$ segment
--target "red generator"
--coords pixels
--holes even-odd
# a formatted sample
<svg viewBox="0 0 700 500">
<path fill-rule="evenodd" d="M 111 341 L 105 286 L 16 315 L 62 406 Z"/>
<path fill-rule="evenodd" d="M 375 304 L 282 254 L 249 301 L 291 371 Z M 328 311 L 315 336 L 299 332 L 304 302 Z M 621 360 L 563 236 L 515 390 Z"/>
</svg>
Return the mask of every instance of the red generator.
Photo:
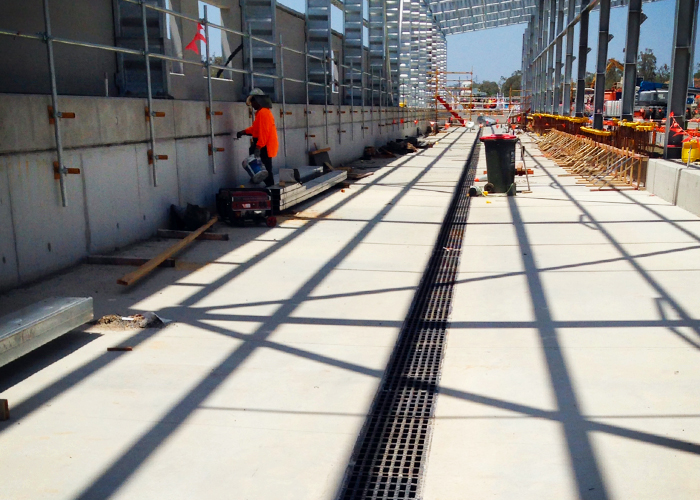
<svg viewBox="0 0 700 500">
<path fill-rule="evenodd" d="M 277 222 L 276 217 L 273 216 L 271 198 L 268 190 L 259 188 L 221 188 L 216 198 L 217 210 L 221 218 L 232 225 L 239 226 L 243 226 L 247 220 L 258 224 L 264 222 L 269 227 L 274 227 Z"/>
</svg>

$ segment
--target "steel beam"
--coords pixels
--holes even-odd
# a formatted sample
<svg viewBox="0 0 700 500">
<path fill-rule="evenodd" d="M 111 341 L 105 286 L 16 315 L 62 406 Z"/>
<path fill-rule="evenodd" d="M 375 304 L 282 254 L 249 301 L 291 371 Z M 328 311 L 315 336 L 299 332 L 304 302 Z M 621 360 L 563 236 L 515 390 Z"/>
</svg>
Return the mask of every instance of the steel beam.
<svg viewBox="0 0 700 500">
<path fill-rule="evenodd" d="M 628 16 L 625 51 L 625 62 L 623 80 L 621 111 L 621 118 L 632 122 L 633 118 L 636 89 L 637 63 L 640 30 L 642 11 L 642 0 L 630 0 L 628 11 Z"/>
<path fill-rule="evenodd" d="M 581 9 L 579 39 L 579 49 L 577 75 L 576 97 L 575 112 L 575 116 L 580 117 L 584 116 L 585 81 L 588 49 L 588 38 L 589 16 L 588 11 L 584 9 L 588 6 L 589 0 L 581 0 Z"/>
<path fill-rule="evenodd" d="M 669 90 L 664 151 L 664 157 L 669 158 L 669 142 L 672 138 L 671 126 L 674 120 L 670 119 L 671 113 L 682 129 L 686 127 L 685 118 L 686 102 L 689 77 L 691 70 L 691 50 L 694 20 L 697 15 L 697 0 L 677 0 L 674 30 L 674 41 L 671 65 L 671 79 L 669 85 Z"/>
<path fill-rule="evenodd" d="M 574 40 L 574 26 L 571 24 L 575 16 L 576 0 L 568 0 L 567 13 L 566 46 L 566 55 L 564 76 L 563 105 L 563 110 L 562 114 L 565 116 L 570 116 L 571 112 L 571 89 L 572 69 L 574 58 L 573 54 Z"/>
<path fill-rule="evenodd" d="M 596 77 L 595 83 L 594 106 L 594 116 L 593 127 L 599 130 L 603 129 L 605 83 L 607 61 L 611 0 L 601 0 L 600 5 L 599 32 Z"/>
</svg>

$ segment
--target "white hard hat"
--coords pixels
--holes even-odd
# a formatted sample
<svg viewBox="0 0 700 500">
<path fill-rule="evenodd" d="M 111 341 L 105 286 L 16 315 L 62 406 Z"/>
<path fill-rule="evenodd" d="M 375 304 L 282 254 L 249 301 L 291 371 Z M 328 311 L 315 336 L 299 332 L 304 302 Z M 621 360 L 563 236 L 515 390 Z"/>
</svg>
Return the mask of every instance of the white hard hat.
<svg viewBox="0 0 700 500">
<path fill-rule="evenodd" d="M 259 88 L 253 88 L 249 94 L 249 95 L 246 100 L 246 103 L 249 107 L 251 104 L 251 98 L 254 96 L 263 96 L 265 95 L 264 91 Z"/>
</svg>

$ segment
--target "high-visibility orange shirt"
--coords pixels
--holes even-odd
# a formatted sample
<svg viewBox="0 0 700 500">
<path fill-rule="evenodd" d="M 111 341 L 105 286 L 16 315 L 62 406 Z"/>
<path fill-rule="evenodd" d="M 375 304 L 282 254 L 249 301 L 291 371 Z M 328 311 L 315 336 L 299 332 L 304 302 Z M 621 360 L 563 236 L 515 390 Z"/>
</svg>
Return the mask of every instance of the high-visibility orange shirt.
<svg viewBox="0 0 700 500">
<path fill-rule="evenodd" d="M 250 134 L 257 139 L 256 145 L 259 148 L 267 147 L 268 156 L 272 158 L 276 156 L 278 151 L 278 139 L 276 127 L 273 115 L 270 109 L 266 108 L 262 108 L 257 111 L 253 125 L 245 130 L 246 134 Z"/>
</svg>

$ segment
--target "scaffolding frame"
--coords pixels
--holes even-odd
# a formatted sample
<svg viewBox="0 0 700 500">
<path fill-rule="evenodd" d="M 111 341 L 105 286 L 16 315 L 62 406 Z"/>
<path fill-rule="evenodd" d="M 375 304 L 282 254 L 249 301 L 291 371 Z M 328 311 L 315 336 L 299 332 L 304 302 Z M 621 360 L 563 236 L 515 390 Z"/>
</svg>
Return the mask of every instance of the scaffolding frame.
<svg viewBox="0 0 700 500">
<path fill-rule="evenodd" d="M 248 76 L 252 89 L 256 77 L 281 82 L 281 116 L 285 158 L 287 154 L 287 132 L 285 116 L 292 113 L 286 111 L 285 81 L 304 85 L 306 97 L 305 114 L 306 144 L 309 151 L 311 139 L 309 117 L 311 113 L 309 101 L 310 86 L 325 87 L 326 101 L 324 108 L 326 114 L 325 129 L 328 139 L 328 111 L 327 88 L 331 58 L 327 52 L 321 58 L 310 53 L 306 44 L 303 52 L 283 45 L 281 35 L 275 43 L 251 34 L 250 25 L 247 33 L 223 26 L 209 21 L 205 5 L 203 18 L 197 18 L 142 0 L 119 0 L 123 2 L 140 6 L 145 49 L 141 50 L 113 45 L 108 45 L 54 36 L 51 29 L 51 20 L 48 0 L 43 0 L 45 32 L 34 34 L 0 28 L 0 35 L 33 40 L 47 44 L 48 64 L 51 89 L 51 105 L 49 109 L 49 119 L 54 128 L 57 161 L 54 162 L 54 177 L 59 181 L 61 205 L 67 208 L 68 200 L 65 179 L 67 175 L 80 173 L 79 169 L 67 168 L 64 163 L 64 150 L 61 120 L 75 118 L 75 113 L 61 111 L 56 75 L 54 44 L 84 47 L 116 53 L 143 57 L 146 71 L 147 87 L 145 114 L 149 132 L 147 153 L 153 186 L 158 188 L 158 162 L 168 160 L 168 155 L 158 154 L 154 118 L 163 118 L 165 113 L 154 110 L 150 63 L 151 58 L 201 67 L 206 70 L 207 88 L 206 119 L 208 123 L 208 154 L 211 158 L 211 174 L 217 174 L 216 153 L 224 152 L 224 148 L 217 148 L 214 143 L 215 137 L 213 117 L 224 114 L 213 109 L 212 68 Z M 253 57 L 248 57 L 248 69 L 242 69 L 211 63 L 209 43 L 206 43 L 206 61 L 189 60 L 149 50 L 146 21 L 148 9 L 190 22 L 201 24 L 209 41 L 209 30 L 213 29 L 239 36 L 248 41 L 249 49 L 253 41 L 271 46 L 277 53 L 275 74 L 256 71 Z M 338 118 L 338 139 L 345 131 L 341 126 L 341 96 L 349 90 L 353 93 L 358 90 L 362 98 L 360 106 L 363 135 L 368 128 L 365 123 L 366 103 L 365 97 L 367 93 L 372 104 L 371 119 L 374 122 L 374 102 L 378 101 L 380 122 L 387 113 L 387 107 L 391 107 L 401 118 L 390 123 L 379 123 L 381 127 L 393 125 L 398 129 L 404 121 L 406 109 L 399 109 L 399 103 L 388 97 L 393 89 L 387 87 L 388 80 L 383 67 L 378 75 L 357 67 L 352 63 L 348 66 L 338 61 L 336 65 L 344 71 L 349 70 L 351 76 L 349 85 L 341 77 L 337 83 L 339 89 Z M 325 84 L 310 81 L 307 69 L 304 80 L 284 76 L 283 61 L 285 51 L 304 56 L 306 69 L 311 59 L 323 65 Z M 354 136 L 354 114 L 358 112 L 351 102 L 351 121 Z M 414 115 L 417 120 L 419 110 L 414 109 Z M 359 85 L 356 84 L 355 77 L 359 77 Z M 394 102 L 394 106 L 388 106 L 390 101 Z"/>
</svg>

